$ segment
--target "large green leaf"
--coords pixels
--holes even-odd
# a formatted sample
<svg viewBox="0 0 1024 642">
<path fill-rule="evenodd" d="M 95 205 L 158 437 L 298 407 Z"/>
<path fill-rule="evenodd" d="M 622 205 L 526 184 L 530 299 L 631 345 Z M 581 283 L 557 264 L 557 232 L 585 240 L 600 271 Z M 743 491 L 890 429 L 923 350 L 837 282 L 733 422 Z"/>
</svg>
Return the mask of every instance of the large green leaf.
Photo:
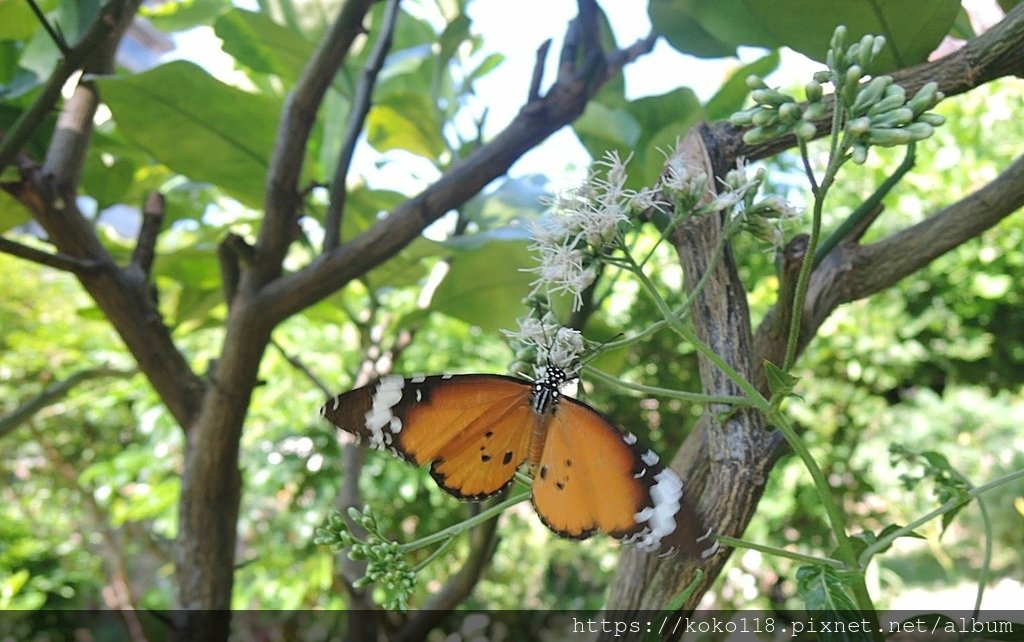
<svg viewBox="0 0 1024 642">
<path fill-rule="evenodd" d="M 166 32 L 183 30 L 202 25 L 210 24 L 222 13 L 231 7 L 231 0 L 171 0 L 154 5 L 143 5 L 140 9 L 140 14 L 147 18 L 156 28 Z"/>
<path fill-rule="evenodd" d="M 263 96 L 250 94 L 220 82 L 195 65 L 187 62 L 173 62 L 142 74 L 110 78 L 97 78 L 103 98 L 113 113 L 119 129 L 126 137 L 175 171 L 195 179 L 215 184 L 250 206 L 258 207 L 262 200 L 268 160 L 273 147 L 280 106 L 277 102 Z"/>
<path fill-rule="evenodd" d="M 725 119 L 738 110 L 742 109 L 750 91 L 745 79 L 752 74 L 764 77 L 776 69 L 781 58 L 776 50 L 767 55 L 735 70 L 705 105 L 706 116 L 708 120 L 712 121 Z"/>
<path fill-rule="evenodd" d="M 23 0 L 0 0 L 0 40 L 26 40 L 33 36 L 40 27 L 39 22 L 28 3 Z M 57 0 L 46 0 L 38 3 L 42 11 L 47 12 L 51 10 L 58 4 Z"/>
<path fill-rule="evenodd" d="M 370 111 L 367 120 L 367 137 L 370 144 L 380 152 L 401 149 L 431 159 L 436 159 L 448 148 L 441 134 L 441 125 L 437 117 L 437 111 L 427 95 L 409 92 L 389 96 L 385 103 L 375 105 Z"/>
<path fill-rule="evenodd" d="M 752 14 L 783 44 L 818 61 L 824 60 L 831 34 L 837 25 L 845 24 L 848 31 L 847 41 L 853 43 L 867 33 L 886 36 L 887 46 L 871 71 L 876 73 L 923 62 L 949 31 L 955 21 L 960 8 L 960 0 L 776 0 L 772 2 L 745 0 Z"/>
<path fill-rule="evenodd" d="M 215 33 L 223 42 L 223 50 L 234 57 L 242 64 L 257 72 L 277 75 L 290 84 L 298 78 L 307 62 L 311 58 L 315 48 L 313 43 L 298 33 L 275 22 L 266 14 L 235 9 L 219 17 L 214 26 Z"/>
<path fill-rule="evenodd" d="M 28 210 L 17 200 L 4 190 L 0 190 L 0 233 L 22 224 L 30 220 L 31 216 Z"/>
<path fill-rule="evenodd" d="M 693 0 L 651 0 L 649 11 L 655 29 L 665 37 L 671 45 L 682 52 L 705 57 L 731 56 L 739 45 L 774 47 L 785 45 L 816 60 L 823 61 L 832 32 L 837 24 L 846 24 L 850 43 L 867 33 L 886 36 L 889 44 L 873 72 L 911 65 L 924 60 L 950 30 L 960 10 L 960 0 L 721 0 L 712 3 Z"/>
<path fill-rule="evenodd" d="M 640 123 L 625 109 L 610 108 L 601 103 L 591 102 L 586 107 L 584 112 L 573 124 L 573 129 L 580 141 L 594 159 L 600 159 L 606 151 L 613 150 L 618 151 L 623 158 L 635 147 L 640 138 L 642 131 Z"/>
<path fill-rule="evenodd" d="M 461 238 L 448 243 L 455 251 L 451 258 L 451 269 L 435 293 L 431 308 L 491 332 L 514 327 L 515 319 L 523 313 L 522 299 L 528 293 L 533 274 L 524 270 L 533 266 L 534 262 L 528 248 L 529 242 L 508 227 L 503 231 L 498 231 Z"/>
</svg>

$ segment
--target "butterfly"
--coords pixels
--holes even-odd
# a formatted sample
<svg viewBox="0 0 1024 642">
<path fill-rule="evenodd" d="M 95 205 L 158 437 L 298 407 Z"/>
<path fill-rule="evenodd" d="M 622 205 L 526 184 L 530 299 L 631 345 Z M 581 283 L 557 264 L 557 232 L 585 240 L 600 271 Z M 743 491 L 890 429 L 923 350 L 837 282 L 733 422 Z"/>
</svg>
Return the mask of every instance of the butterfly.
<svg viewBox="0 0 1024 642">
<path fill-rule="evenodd" d="M 376 449 L 385 450 L 417 466 L 429 463 L 431 476 L 447 492 L 465 501 L 489 498 L 510 485 L 517 470 L 526 462 L 532 475 L 532 504 L 543 523 L 559 536 L 583 540 L 597 531 L 636 545 L 641 551 L 672 555 L 680 552 L 692 558 L 707 559 L 714 555 L 719 545 L 694 509 L 677 474 L 661 464 L 655 452 L 638 448 L 635 436 L 583 402 L 562 395 L 560 389 L 567 379 L 565 371 L 550 365 L 537 381 L 492 374 L 441 375 L 406 378 L 392 374 L 331 399 L 319 410 L 322 417 Z"/>
</svg>

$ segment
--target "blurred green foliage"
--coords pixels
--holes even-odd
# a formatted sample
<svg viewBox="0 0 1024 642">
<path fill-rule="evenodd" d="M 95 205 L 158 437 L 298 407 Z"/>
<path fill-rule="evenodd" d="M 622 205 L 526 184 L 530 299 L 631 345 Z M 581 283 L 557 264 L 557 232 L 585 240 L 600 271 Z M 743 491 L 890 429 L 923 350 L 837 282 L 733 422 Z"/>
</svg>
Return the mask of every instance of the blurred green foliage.
<svg viewBox="0 0 1024 642">
<path fill-rule="evenodd" d="M 343 471 L 338 435 L 315 415 L 325 395 L 292 361 L 301 362 L 333 392 L 351 388 L 367 354 L 406 332 L 411 337 L 392 363 L 394 372 L 506 372 L 512 357 L 497 330 L 523 311 L 525 253 L 522 223 L 538 215 L 537 194 L 567 187 L 557 177 L 519 177 L 494 186 L 380 268 L 277 328 L 273 337 L 282 351 L 267 352 L 246 422 L 240 462 L 245 488 L 240 516 L 234 607 L 255 609 L 344 608 L 347 601 L 334 576 L 340 561 L 311 540 L 335 502 Z M 803 378 L 789 407 L 856 526 L 874 533 L 921 515 L 937 504 L 928 488 L 907 492 L 897 482 L 907 470 L 890 464 L 889 444 L 928 445 L 975 485 L 1024 466 L 1022 425 L 1024 228 L 1019 213 L 883 293 L 838 309 L 797 366 Z M 184 435 L 141 376 L 91 380 L 0 437 L 5 455 L 0 462 L 0 608 L 92 608 L 128 602 L 151 609 L 173 606 L 172 553 Z M 164 317 L 197 373 L 208 371 L 219 350 L 225 315 L 215 248 L 228 232 L 250 237 L 259 227 L 259 214 L 238 203 L 257 204 L 271 132 L 241 141 L 226 106 L 243 92 L 180 62 L 151 73 L 104 80 L 114 119 L 100 123 L 83 182 L 108 248 L 124 260 L 132 245 L 102 224 L 105 205 L 137 201 L 155 187 L 168 194 L 168 229 L 161 235 L 154 276 Z M 437 2 L 437 16 L 405 15 L 372 114 L 369 140 L 379 164 L 440 172 L 475 148 L 479 134 L 460 110 L 473 103 L 472 82 L 501 61 L 482 48 L 458 2 Z M 0 418 L 84 368 L 134 366 L 113 331 L 71 277 L 0 255 Z M 948 124 L 918 150 L 918 167 L 887 200 L 887 209 L 866 240 L 903 228 L 987 182 L 1019 152 L 1021 83 L 1004 80 L 940 105 Z M 617 560 L 617 544 L 599 536 L 582 544 L 553 537 L 526 504 L 500 517 L 498 550 L 465 607 L 500 609 L 599 609 Z M 257 119 L 265 121 L 291 85 L 331 3 L 308 2 L 319 11 L 253 14 L 215 0 L 199 0 L 152 12 L 156 25 L 169 29 L 212 24 L 236 62 Z M 634 149 L 637 187 L 660 171 L 662 149 L 698 120 L 720 118 L 742 105 L 741 80 L 752 71 L 764 74 L 779 62 L 774 54 L 738 70 L 704 106 L 686 89 L 628 102 L 621 84 L 609 84 L 575 128 L 590 152 Z M 406 542 L 465 519 L 470 508 L 441 492 L 427 474 L 379 453 L 368 453 L 361 480 L 362 499 L 380 516 L 382 530 Z M 925 543 L 902 539 L 878 568 L 881 603 L 904 587 L 935 580 L 947 585 L 976 576 L 980 565 L 975 506 L 968 506 L 944 535 L 928 526 Z M 776 466 L 747 539 L 819 554 L 832 539 L 800 463 L 789 457 Z M 580 394 L 663 453 L 677 449 L 701 410 L 675 400 L 642 398 L 626 391 L 585 384 Z M 667 332 L 627 352 L 606 354 L 594 365 L 618 377 L 667 388 L 699 390 L 695 355 Z M 777 585 L 784 603 L 798 591 L 794 564 L 750 552 L 737 554 L 710 595 L 719 607 L 767 606 Z M 328 182 L 357 78 L 372 43 L 364 43 L 336 81 L 316 124 L 306 171 L 310 182 Z M 596 342 L 649 326 L 658 314 L 630 281 L 609 275 L 597 287 L 601 301 L 585 333 Z M 1024 572 L 1024 487 L 1019 482 L 988 494 L 996 539 L 995 576 L 1020 578 Z M 883 154 L 846 171 L 828 203 L 826 230 L 838 225 L 900 160 Z M 741 236 L 735 250 L 755 323 L 773 302 L 777 285 L 772 253 Z M 350 190 L 342 236 L 352 238 L 408 196 L 359 178 Z M 158 139 L 137 118 L 154 101 L 219 142 L 206 156 Z M 469 549 L 463 538 L 422 572 L 411 605 L 420 604 L 459 568 Z M 322 190 L 310 189 L 301 241 L 289 261 L 313 256 L 327 199 Z M 681 280 L 677 258 L 661 246 L 648 264 L 658 286 L 677 295 Z M 793 174 L 794 158 L 784 156 L 769 163 L 775 187 L 797 201 L 806 189 Z M 8 31 L 17 43 L 0 51 L 0 63 L 41 48 L 39 30 Z M 210 99 L 149 92 L 149 81 L 161 75 Z M 224 177 L 224 149 L 248 155 L 249 171 Z M 0 81 L 28 92 L 39 80 L 25 65 Z M 0 201 L 0 228 L 23 222 L 9 201 Z M 8 110 L 24 104 L 10 92 L 0 110 L 0 126 L 9 125 Z M 440 280 L 434 301 L 420 302 L 425 282 Z"/>
</svg>

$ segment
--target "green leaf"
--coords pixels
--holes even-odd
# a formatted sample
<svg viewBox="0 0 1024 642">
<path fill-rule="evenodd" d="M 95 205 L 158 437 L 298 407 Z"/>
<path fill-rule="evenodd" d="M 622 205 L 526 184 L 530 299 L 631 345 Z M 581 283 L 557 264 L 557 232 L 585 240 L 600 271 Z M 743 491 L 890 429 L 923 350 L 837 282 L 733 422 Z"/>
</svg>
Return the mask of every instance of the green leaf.
<svg viewBox="0 0 1024 642">
<path fill-rule="evenodd" d="M 824 61 L 831 33 L 838 24 L 847 25 L 847 43 L 857 42 L 866 33 L 885 36 L 887 44 L 870 72 L 878 73 L 923 62 L 938 45 L 953 25 L 960 8 L 960 0 L 888 0 L 881 2 L 874 0 L 780 0 L 770 3 L 745 0 L 750 11 L 779 42 L 815 60 Z"/>
<path fill-rule="evenodd" d="M 524 218 L 532 218 L 542 212 L 544 207 L 541 203 L 541 198 L 550 194 L 548 177 L 538 174 L 530 174 L 518 177 L 502 179 L 497 188 L 485 194 L 479 194 L 466 203 L 462 211 L 464 216 L 480 225 L 482 229 L 490 229 L 508 225 L 515 221 L 523 222 Z"/>
<path fill-rule="evenodd" d="M 0 233 L 4 233 L 11 229 L 31 220 L 31 214 L 22 204 L 5 190 L 0 189 Z"/>
<path fill-rule="evenodd" d="M 699 57 L 708 58 L 731 56 L 735 53 L 736 43 L 725 41 L 714 35 L 691 14 L 693 0 L 651 0 L 648 7 L 648 13 L 655 31 L 664 37 L 669 44 L 679 51 Z"/>
<path fill-rule="evenodd" d="M 296 81 L 315 50 L 314 44 L 298 33 L 275 22 L 266 14 L 235 9 L 219 17 L 214 26 L 215 33 L 223 42 L 223 49 L 241 63 L 256 72 L 280 76 L 289 86 Z"/>
<path fill-rule="evenodd" d="M 616 150 L 623 159 L 636 147 L 642 132 L 641 126 L 633 115 L 623 109 L 614 109 L 597 102 L 591 102 L 586 107 L 584 112 L 572 125 L 573 129 L 580 141 L 594 159 L 600 159 L 607 151 Z"/>
<path fill-rule="evenodd" d="M 529 243 L 517 231 L 510 235 L 507 229 L 461 238 L 448 242 L 448 247 L 455 250 L 451 258 L 451 268 L 434 295 L 431 308 L 491 332 L 513 327 L 516 319 L 523 311 L 522 300 L 529 290 L 532 274 L 523 270 L 533 265 L 533 260 L 528 248 Z"/>
<path fill-rule="evenodd" d="M 847 582 L 843 581 L 836 569 L 829 566 L 807 565 L 799 568 L 797 572 L 797 591 L 803 600 L 806 609 L 810 611 L 851 611 L 856 608 L 855 604 L 848 591 Z"/>
<path fill-rule="evenodd" d="M 416 284 L 427 275 L 437 256 L 442 253 L 444 247 L 441 243 L 420 237 L 410 243 L 396 255 L 377 268 L 369 272 L 367 279 L 371 287 L 376 290 L 390 287 L 394 288 L 411 286 Z"/>
<path fill-rule="evenodd" d="M 0 40 L 13 40 L 24 41 L 32 37 L 41 26 L 29 4 L 23 0 L 0 0 Z M 59 0 L 45 0 L 38 3 L 44 13 L 51 11 L 57 6 Z"/>
<path fill-rule="evenodd" d="M 258 207 L 262 202 L 268 159 L 272 151 L 280 106 L 276 101 L 240 90 L 220 82 L 192 63 L 179 61 L 167 64 L 142 74 L 110 78 L 96 78 L 104 100 L 113 112 L 118 128 L 123 135 L 175 171 L 194 179 L 217 185 L 249 206 Z"/>
<path fill-rule="evenodd" d="M 367 140 L 374 148 L 382 152 L 398 149 L 405 150 L 432 160 L 438 159 L 446 150 L 447 146 L 441 134 L 441 125 L 438 119 L 437 110 L 428 97 L 422 93 L 402 92 L 387 97 L 386 102 L 374 105 L 370 110 L 367 120 Z"/>
<path fill-rule="evenodd" d="M 231 0 L 171 0 L 154 5 L 144 4 L 140 9 L 140 14 L 148 19 L 157 29 L 167 32 L 184 30 L 199 26 L 213 23 L 216 18 L 231 7 Z"/>
<path fill-rule="evenodd" d="M 769 389 L 773 397 L 777 396 L 782 397 L 790 395 L 798 382 L 799 378 L 783 370 L 771 362 L 766 360 L 764 363 Z"/>
</svg>

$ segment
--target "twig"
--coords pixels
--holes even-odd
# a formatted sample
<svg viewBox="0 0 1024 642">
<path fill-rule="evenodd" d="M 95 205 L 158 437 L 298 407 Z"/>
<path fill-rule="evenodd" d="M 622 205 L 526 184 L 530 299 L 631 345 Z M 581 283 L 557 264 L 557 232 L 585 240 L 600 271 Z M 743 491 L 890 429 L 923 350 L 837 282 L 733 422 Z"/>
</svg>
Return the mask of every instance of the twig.
<svg viewBox="0 0 1024 642">
<path fill-rule="evenodd" d="M 544 69 L 548 52 L 553 41 L 549 38 L 543 42 L 537 50 L 536 59 L 531 78 L 527 102 L 532 103 L 540 99 L 541 95 L 540 87 L 542 82 Z"/>
<path fill-rule="evenodd" d="M 19 426 L 45 407 L 54 403 L 64 397 L 73 389 L 80 384 L 91 379 L 110 377 L 128 378 L 136 374 L 137 370 L 124 370 L 108 367 L 100 367 L 76 372 L 68 377 L 49 386 L 32 399 L 14 409 L 10 414 L 0 417 L 0 438 Z"/>
<path fill-rule="evenodd" d="M 41 24 L 61 52 L 62 55 L 67 56 L 69 52 L 69 46 L 66 40 L 60 32 L 54 28 L 37 4 L 35 0 L 27 0 L 27 2 Z"/>
<path fill-rule="evenodd" d="M 364 32 L 362 23 L 374 0 L 353 0 L 343 4 L 330 30 L 323 38 L 286 102 L 268 172 L 264 220 L 256 244 L 256 253 L 260 259 L 253 264 L 254 277 L 263 285 L 281 273 L 283 260 L 291 241 L 296 212 L 299 203 L 298 184 L 309 138 L 316 119 L 316 114 L 327 90 L 345 59 L 356 36 Z"/>
<path fill-rule="evenodd" d="M 374 87 L 385 58 L 391 47 L 399 10 L 399 0 L 388 0 L 379 36 L 371 52 L 354 95 L 345 137 L 342 144 L 331 188 L 331 198 L 325 219 L 324 253 L 333 249 L 340 243 L 341 222 L 347 198 L 347 186 L 346 181 L 354 153 L 355 146 L 364 127 L 365 120 L 369 111 Z"/>
<path fill-rule="evenodd" d="M 14 241 L 4 237 L 0 237 L 0 251 L 24 259 L 43 265 L 78 274 L 98 271 L 102 265 L 100 261 L 84 259 L 79 259 L 60 253 L 52 254 Z"/>
<path fill-rule="evenodd" d="M 140 270 L 147 280 L 150 275 L 155 253 L 155 247 L 165 213 L 166 202 L 164 196 L 156 191 L 150 191 L 144 202 L 142 221 L 133 253 L 130 262 L 132 266 Z"/>
<path fill-rule="evenodd" d="M 304 375 L 318 388 L 327 396 L 331 395 L 332 391 L 297 357 L 290 355 L 280 343 L 271 337 L 270 343 L 281 355 L 287 362 Z"/>
</svg>

